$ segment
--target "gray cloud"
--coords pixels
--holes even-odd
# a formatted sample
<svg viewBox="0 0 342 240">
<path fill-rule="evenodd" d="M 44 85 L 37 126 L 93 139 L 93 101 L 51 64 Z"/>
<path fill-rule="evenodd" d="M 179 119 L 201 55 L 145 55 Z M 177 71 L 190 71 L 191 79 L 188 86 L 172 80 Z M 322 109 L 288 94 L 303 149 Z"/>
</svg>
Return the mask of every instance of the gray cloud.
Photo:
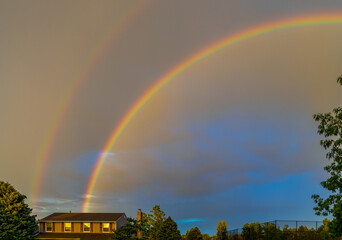
<svg viewBox="0 0 342 240">
<path fill-rule="evenodd" d="M 328 111 L 339 104 L 341 91 L 334 81 L 340 73 L 340 45 L 342 34 L 339 26 L 314 26 L 278 31 L 244 41 L 220 51 L 196 63 L 165 86 L 137 113 L 118 139 L 100 174 L 91 202 L 93 211 L 119 211 L 123 209 L 131 213 L 141 205 L 150 209 L 152 204 L 163 203 L 178 219 L 203 218 L 205 213 L 212 222 L 219 211 L 236 213 L 239 204 L 251 205 L 246 212 L 264 208 L 261 199 L 255 206 L 249 199 L 254 192 L 250 189 L 245 194 L 241 189 L 253 186 L 267 188 L 270 182 L 281 183 L 289 176 L 305 176 L 316 183 L 325 174 L 320 170 L 324 164 L 324 153 L 318 144 L 316 126 L 311 117 L 312 113 Z M 308 2 L 288 1 L 284 2 L 264 0 L 258 2 L 249 0 L 234 1 L 217 0 L 214 5 L 208 1 L 152 1 L 124 28 L 89 72 L 73 97 L 63 118 L 43 173 L 36 209 L 42 212 L 69 209 L 80 211 L 82 199 L 95 161 L 110 135 L 126 112 L 143 93 L 162 75 L 182 60 L 218 39 L 246 28 L 277 19 L 314 13 L 336 12 L 342 7 L 341 3 L 315 0 Z M 37 167 L 37 159 L 52 119 L 68 87 L 85 69 L 86 64 L 111 29 L 136 2 L 132 1 L 104 1 L 95 4 L 91 1 L 77 1 L 35 2 L 0 2 L 0 31 L 4 36 L 0 41 L 1 62 L 0 113 L 0 176 L 30 197 L 33 175 Z M 212 212 L 202 207 L 214 206 Z M 138 202 L 136 198 L 144 199 L 145 203 Z M 182 209 L 184 213 L 177 213 L 176 208 Z M 227 207 L 222 201 L 233 203 Z M 234 202 L 233 192 L 238 199 Z M 278 208 L 272 205 L 268 209 Z"/>
</svg>

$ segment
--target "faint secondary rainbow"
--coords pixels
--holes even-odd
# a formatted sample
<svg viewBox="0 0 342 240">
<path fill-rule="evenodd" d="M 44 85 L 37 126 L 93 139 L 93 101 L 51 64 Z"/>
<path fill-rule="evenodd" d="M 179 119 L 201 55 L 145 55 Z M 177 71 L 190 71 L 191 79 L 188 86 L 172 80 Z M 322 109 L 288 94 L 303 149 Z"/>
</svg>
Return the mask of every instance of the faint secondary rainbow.
<svg viewBox="0 0 342 240">
<path fill-rule="evenodd" d="M 96 164 L 92 172 L 85 194 L 83 204 L 83 212 L 87 212 L 89 209 L 89 203 L 100 171 L 106 159 L 107 155 L 106 153 L 111 151 L 112 148 L 116 141 L 127 125 L 135 115 L 153 95 L 157 92 L 166 84 L 194 64 L 207 57 L 227 47 L 242 41 L 271 32 L 278 31 L 284 29 L 320 25 L 342 24 L 342 13 L 333 14 L 318 14 L 295 17 L 269 22 L 232 34 L 206 47 L 192 55 L 175 66 L 160 78 L 156 80 L 154 85 L 149 88 L 136 102 L 127 112 L 115 128 L 102 151 L 102 153 L 96 161 Z"/>
<path fill-rule="evenodd" d="M 60 128 L 66 113 L 68 110 L 75 95 L 76 95 L 82 84 L 87 78 L 101 58 L 102 58 L 115 39 L 125 30 L 130 22 L 137 17 L 137 16 L 147 4 L 151 0 L 141 0 L 138 1 L 124 12 L 119 20 L 109 28 L 108 32 L 91 52 L 88 59 L 84 63 L 82 68 L 79 70 L 74 79 L 69 85 L 62 96 L 54 112 L 45 135 L 38 154 L 35 171 L 33 177 L 33 181 L 31 185 L 31 200 L 33 205 L 38 197 L 38 193 L 40 189 L 41 183 L 46 165 L 54 143 L 57 133 Z"/>
</svg>

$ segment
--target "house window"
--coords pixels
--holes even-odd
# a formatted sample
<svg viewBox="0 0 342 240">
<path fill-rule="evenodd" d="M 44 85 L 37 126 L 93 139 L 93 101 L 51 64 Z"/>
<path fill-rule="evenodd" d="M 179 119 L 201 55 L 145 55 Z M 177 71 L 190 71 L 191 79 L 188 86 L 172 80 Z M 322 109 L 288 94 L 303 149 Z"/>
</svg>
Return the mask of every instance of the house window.
<svg viewBox="0 0 342 240">
<path fill-rule="evenodd" d="M 52 232 L 52 223 L 51 222 L 47 222 L 45 226 L 46 226 L 46 227 L 45 231 L 48 232 Z"/>
<path fill-rule="evenodd" d="M 64 232 L 71 232 L 71 223 L 65 223 L 64 226 Z"/>
<path fill-rule="evenodd" d="M 90 232 L 90 223 L 84 223 L 83 226 L 83 232 Z"/>
<path fill-rule="evenodd" d="M 110 224 L 108 223 L 103 223 L 103 232 L 109 232 Z"/>
</svg>

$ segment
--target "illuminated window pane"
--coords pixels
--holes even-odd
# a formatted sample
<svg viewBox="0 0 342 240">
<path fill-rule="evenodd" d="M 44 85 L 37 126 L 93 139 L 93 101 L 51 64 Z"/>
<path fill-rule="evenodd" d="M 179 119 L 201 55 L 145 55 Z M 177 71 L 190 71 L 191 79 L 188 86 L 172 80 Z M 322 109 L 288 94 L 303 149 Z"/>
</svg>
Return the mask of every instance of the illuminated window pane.
<svg viewBox="0 0 342 240">
<path fill-rule="evenodd" d="M 71 232 L 71 223 L 65 223 L 64 226 L 64 232 Z"/>
<path fill-rule="evenodd" d="M 109 232 L 110 224 L 108 223 L 103 223 L 103 232 Z"/>
<path fill-rule="evenodd" d="M 52 232 L 52 223 L 51 222 L 47 222 L 46 225 L 46 232 Z"/>
<path fill-rule="evenodd" d="M 84 223 L 83 226 L 83 231 L 86 232 L 90 232 L 90 223 Z"/>
</svg>

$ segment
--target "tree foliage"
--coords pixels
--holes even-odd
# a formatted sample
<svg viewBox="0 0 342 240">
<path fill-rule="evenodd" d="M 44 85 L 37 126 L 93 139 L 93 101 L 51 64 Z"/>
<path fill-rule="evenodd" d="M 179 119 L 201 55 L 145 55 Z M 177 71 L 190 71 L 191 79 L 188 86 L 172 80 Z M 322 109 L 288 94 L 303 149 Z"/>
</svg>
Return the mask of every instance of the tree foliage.
<svg viewBox="0 0 342 240">
<path fill-rule="evenodd" d="M 155 205 L 150 212 L 150 214 L 147 214 L 143 213 L 143 218 L 146 219 L 147 222 L 150 227 L 148 234 L 149 239 L 161 239 L 162 235 L 162 230 L 164 221 L 166 220 L 165 215 L 165 213 L 161 210 L 160 205 Z"/>
<path fill-rule="evenodd" d="M 297 240 L 336 240 L 338 239 L 328 232 L 329 228 L 328 226 L 330 221 L 327 219 L 323 219 L 323 225 L 317 228 L 317 230 L 314 228 L 309 229 L 307 226 L 301 225 L 296 228 L 291 228 L 290 229 L 288 225 L 284 225 L 282 229 L 275 224 L 271 222 L 260 224 L 258 222 L 250 223 L 246 223 L 243 228 L 241 234 L 230 235 L 228 239 L 231 240 Z"/>
<path fill-rule="evenodd" d="M 244 224 L 244 225 L 242 229 L 242 237 L 247 240 L 254 240 L 261 239 L 262 235 L 262 228 L 259 222 L 251 222 L 253 223 L 248 223 Z"/>
<path fill-rule="evenodd" d="M 149 239 L 147 238 L 149 227 L 148 223 L 147 223 L 146 219 L 143 219 L 138 221 L 133 218 L 129 217 L 127 218 L 128 222 L 118 230 L 115 230 L 114 233 L 113 239 L 120 240 L 128 240 L 137 239 L 137 234 L 139 230 L 142 231 L 143 235 L 140 239 L 145 240 Z"/>
<path fill-rule="evenodd" d="M 174 222 L 170 216 L 163 222 L 161 229 L 159 239 L 168 240 L 181 240 L 182 238 L 179 230 L 178 230 L 176 222 Z"/>
<path fill-rule="evenodd" d="M 204 240 L 208 240 L 212 239 L 208 233 L 204 233 L 203 235 L 202 233 L 202 239 Z"/>
<path fill-rule="evenodd" d="M 0 181 L 0 239 L 13 240 L 29 239 L 33 239 L 37 232 L 38 226 L 34 216 L 32 214 L 31 216 L 32 210 L 25 202 L 26 196 L 19 193 L 14 187 L 7 183 Z"/>
<path fill-rule="evenodd" d="M 142 240 L 152 239 L 155 240 L 181 240 L 182 238 L 180 232 L 177 227 L 176 221 L 173 221 L 171 217 L 165 218 L 165 213 L 161 209 L 159 205 L 155 205 L 152 209 L 149 214 L 143 213 L 142 220 L 138 221 L 133 218 L 128 218 L 128 222 L 121 228 L 115 232 L 114 239 L 119 240 L 128 240 L 137 239 L 137 235 L 138 231 L 142 231 Z"/>
<path fill-rule="evenodd" d="M 216 240 L 226 240 L 228 239 L 227 232 L 228 232 L 227 229 L 227 224 L 225 220 L 221 220 L 223 221 L 219 221 L 217 227 Z"/>
<path fill-rule="evenodd" d="M 316 206 L 314 209 L 317 215 L 322 215 L 326 216 L 331 213 L 333 217 L 332 223 L 331 221 L 329 228 L 335 236 L 342 236 L 342 191 L 342 149 L 342 107 L 338 107 L 327 113 L 318 113 L 313 116 L 314 120 L 319 123 L 317 133 L 325 138 L 320 141 L 320 145 L 326 150 L 327 150 L 326 157 L 331 163 L 323 168 L 329 173 L 330 177 L 326 180 L 321 182 L 321 186 L 332 193 L 325 199 L 316 194 L 312 195 Z M 342 85 L 342 75 L 337 80 L 338 83 Z"/>
<path fill-rule="evenodd" d="M 203 238 L 201 232 L 198 228 L 199 227 L 194 227 L 196 228 L 191 228 L 190 231 L 188 231 L 187 230 L 185 239 L 188 240 L 203 240 Z"/>
</svg>

